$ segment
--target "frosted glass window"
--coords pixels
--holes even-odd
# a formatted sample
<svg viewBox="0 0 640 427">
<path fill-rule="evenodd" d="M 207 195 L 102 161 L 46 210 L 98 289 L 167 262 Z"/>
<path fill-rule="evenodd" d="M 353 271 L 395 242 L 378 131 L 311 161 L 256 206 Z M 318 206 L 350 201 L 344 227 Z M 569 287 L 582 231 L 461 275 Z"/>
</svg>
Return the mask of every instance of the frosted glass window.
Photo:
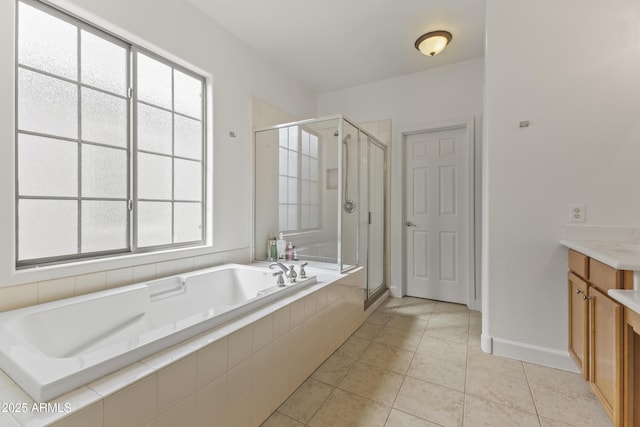
<svg viewBox="0 0 640 427">
<path fill-rule="evenodd" d="M 174 154 L 177 156 L 191 158 L 197 160 L 201 160 L 202 156 L 202 122 L 176 115 L 174 117 Z"/>
<path fill-rule="evenodd" d="M 310 190 L 310 186 L 308 181 L 302 181 L 301 184 L 301 202 L 304 206 L 305 205 L 309 204 L 310 199 L 310 195 L 309 190 Z"/>
<path fill-rule="evenodd" d="M 309 221 L 310 211 L 309 206 L 303 206 L 305 205 L 301 206 L 301 219 L 300 217 L 301 223 L 301 227 L 302 229 L 306 229 L 310 228 L 310 219 Z"/>
<path fill-rule="evenodd" d="M 163 245 L 172 243 L 172 204 L 169 202 L 138 202 L 138 243 L 140 247 L 145 247 Z"/>
<path fill-rule="evenodd" d="M 297 152 L 293 151 L 289 151 L 288 154 L 288 175 L 292 177 L 297 177 L 298 175 L 298 156 Z"/>
<path fill-rule="evenodd" d="M 82 149 L 82 193 L 83 197 L 107 198 L 127 198 L 127 158 L 126 151 L 118 149 L 83 144 Z"/>
<path fill-rule="evenodd" d="M 172 109 L 172 69 L 167 65 L 138 52 L 137 58 L 138 62 L 138 98 L 143 101 L 168 109 Z"/>
<path fill-rule="evenodd" d="M 317 158 L 319 141 L 318 136 L 296 126 L 288 128 L 280 128 L 279 133 L 280 142 L 279 153 L 279 201 L 280 205 L 279 218 L 280 230 L 291 232 L 305 231 L 317 228 L 318 221 L 312 221 L 311 210 L 316 212 L 315 218 L 319 218 L 319 206 L 311 201 L 319 199 L 318 194 L 310 194 L 314 191 L 318 192 L 319 168 L 319 162 Z"/>
<path fill-rule="evenodd" d="M 202 239 L 202 213 L 201 204 L 197 203 L 175 203 L 174 208 L 174 239 L 175 243 L 197 241 Z"/>
<path fill-rule="evenodd" d="M 197 244 L 203 241 L 205 228 L 203 191 L 207 166 L 204 154 L 205 104 L 205 79 L 151 52 L 145 53 L 138 47 L 43 2 L 17 0 L 15 69 L 16 73 L 16 204 L 17 268 L 90 258 L 112 253 L 123 254 L 178 244 Z M 288 147 L 288 131 L 284 140 Z"/>
<path fill-rule="evenodd" d="M 78 138 L 78 113 L 77 86 L 73 84 L 28 70 L 20 68 L 18 72 L 18 129 L 22 130 L 72 138 Z"/>
<path fill-rule="evenodd" d="M 318 176 L 319 170 L 318 161 L 319 160 L 311 158 L 313 159 L 310 159 L 310 179 L 314 181 L 318 181 Z"/>
<path fill-rule="evenodd" d="M 288 149 L 293 150 L 297 151 L 298 149 L 298 126 L 294 126 L 290 128 L 289 127 L 288 144 Z"/>
<path fill-rule="evenodd" d="M 151 151 L 166 154 L 172 154 L 172 113 L 153 107 L 138 103 L 138 149 Z"/>
<path fill-rule="evenodd" d="M 202 115 L 202 81 L 176 70 L 174 72 L 174 111 L 184 114 L 197 119 L 200 119 Z"/>
<path fill-rule="evenodd" d="M 288 203 L 297 203 L 298 201 L 298 180 L 294 178 L 288 178 Z"/>
<path fill-rule="evenodd" d="M 281 148 L 279 151 L 279 174 L 282 175 L 287 175 L 288 173 L 288 162 L 289 164 L 288 155 L 289 151 Z"/>
<path fill-rule="evenodd" d="M 309 144 L 310 142 L 310 135 L 308 132 L 302 131 L 301 139 L 302 147 L 302 154 L 307 155 L 308 157 L 310 150 Z"/>
<path fill-rule="evenodd" d="M 298 227 L 298 207 L 294 205 L 289 205 L 288 208 L 287 222 L 288 230 L 296 230 Z"/>
<path fill-rule="evenodd" d="M 138 197 L 142 199 L 151 199 L 170 200 L 172 197 L 172 160 L 168 157 L 150 154 L 138 153 Z"/>
<path fill-rule="evenodd" d="M 287 219 L 287 205 L 281 205 L 283 204 L 279 205 L 279 230 L 282 231 L 286 231 L 288 230 Z"/>
<path fill-rule="evenodd" d="M 78 169 L 77 165 L 78 149 L 78 143 L 22 134 L 18 138 L 18 182 L 20 195 L 33 196 L 77 197 L 78 193 Z"/>
<path fill-rule="evenodd" d="M 83 201 L 81 207 L 81 222 L 82 226 L 81 239 L 81 252 L 93 252 L 113 250 L 126 248 L 128 246 L 127 237 L 127 218 L 128 214 L 127 203 L 123 201 Z"/>
<path fill-rule="evenodd" d="M 127 78 L 128 68 L 127 63 L 128 49 L 93 34 L 85 30 L 81 30 L 81 63 L 82 83 L 86 84 L 124 96 L 127 91 Z"/>
<path fill-rule="evenodd" d="M 73 80 L 77 79 L 77 31 L 76 26 L 20 1 L 17 6 L 19 19 L 18 26 L 18 63 Z"/>
<path fill-rule="evenodd" d="M 317 183 L 312 182 L 311 184 L 310 182 L 310 189 L 309 193 L 310 199 L 310 204 L 316 205 L 319 204 L 319 184 Z"/>
<path fill-rule="evenodd" d="M 288 178 L 281 176 L 279 178 L 279 203 L 283 204 L 284 203 L 288 203 Z"/>
<path fill-rule="evenodd" d="M 202 197 L 202 182 L 201 163 L 187 160 L 176 159 L 174 164 L 175 170 L 174 195 L 174 199 L 179 200 L 200 201 Z"/>
<path fill-rule="evenodd" d="M 24 199 L 18 201 L 18 236 L 19 246 L 18 255 L 19 259 L 34 259 L 73 254 L 77 253 L 77 201 L 59 200 L 52 200 Z"/>
<path fill-rule="evenodd" d="M 309 179 L 310 174 L 309 171 L 309 157 L 305 156 L 302 156 L 301 161 L 301 178 L 305 179 Z"/>
<path fill-rule="evenodd" d="M 127 124 L 127 101 L 128 100 L 83 87 L 82 92 L 82 137 L 84 141 L 94 142 L 126 148 L 127 144 L 128 127 Z"/>
<path fill-rule="evenodd" d="M 288 147 L 288 128 L 280 128 L 279 131 L 279 145 L 284 148 Z"/>
</svg>

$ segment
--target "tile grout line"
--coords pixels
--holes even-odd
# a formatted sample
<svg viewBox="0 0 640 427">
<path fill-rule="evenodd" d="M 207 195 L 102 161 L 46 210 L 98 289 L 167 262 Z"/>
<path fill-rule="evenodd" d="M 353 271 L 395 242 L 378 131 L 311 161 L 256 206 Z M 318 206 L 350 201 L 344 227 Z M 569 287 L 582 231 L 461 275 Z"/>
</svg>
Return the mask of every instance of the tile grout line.
<svg viewBox="0 0 640 427">
<path fill-rule="evenodd" d="M 467 399 L 467 389 L 468 369 L 470 353 L 469 348 L 471 320 L 471 316 L 469 316 L 469 320 L 468 324 L 466 349 L 465 366 L 465 376 L 463 396 L 462 413 L 462 427 L 464 427 L 466 419 L 465 412 L 466 403 Z"/>
<path fill-rule="evenodd" d="M 337 387 L 338 386 L 333 386 L 333 387 L 330 393 L 329 392 L 325 398 L 324 398 L 322 402 L 309 418 L 307 422 L 303 425 L 308 426 L 311 421 L 322 407 L 329 398 L 334 392 Z"/>
<path fill-rule="evenodd" d="M 308 421 L 311 421 L 326 402 L 329 398 L 334 393 L 336 389 L 340 389 L 342 391 L 348 391 L 339 387 L 340 383 L 344 380 L 351 371 L 355 365 L 360 359 L 366 350 L 372 344 L 373 340 L 365 340 L 370 342 L 369 343 L 364 350 L 347 370 L 345 374 L 339 379 L 335 385 L 328 384 L 321 380 L 314 378 L 313 379 L 323 383 L 331 386 L 332 390 L 313 413 Z M 359 328 L 349 336 L 345 342 L 332 353 L 331 357 L 338 352 L 347 341 L 353 337 Z M 312 378 L 313 372 L 312 374 L 307 378 Z M 357 393 L 349 392 L 354 394 L 359 396 Z M 306 427 L 309 423 L 304 423 Z"/>
<path fill-rule="evenodd" d="M 536 414 L 538 421 L 539 425 L 542 426 L 541 416 L 539 412 L 537 403 L 535 398 L 531 381 L 524 362 L 520 362 L 522 363 L 522 368 L 524 372 L 525 378 L 527 382 L 527 385 L 529 389 Z"/>
<path fill-rule="evenodd" d="M 412 353 L 411 360 L 410 360 L 406 371 L 403 375 L 402 381 L 395 396 L 391 405 L 391 410 L 390 410 L 384 425 L 386 426 L 387 421 L 395 407 L 396 402 L 401 390 L 405 383 L 407 377 L 407 373 L 408 373 L 417 352 L 415 349 Z M 421 336 L 421 340 L 424 335 L 424 331 L 423 330 L 423 335 Z M 411 414 L 409 415 L 416 416 L 412 414 Z M 425 332 L 426 330 L 426 325 L 425 327 Z M 392 347 L 396 348 L 397 347 L 391 346 Z M 428 322 L 427 320 L 427 324 L 428 326 Z"/>
</svg>

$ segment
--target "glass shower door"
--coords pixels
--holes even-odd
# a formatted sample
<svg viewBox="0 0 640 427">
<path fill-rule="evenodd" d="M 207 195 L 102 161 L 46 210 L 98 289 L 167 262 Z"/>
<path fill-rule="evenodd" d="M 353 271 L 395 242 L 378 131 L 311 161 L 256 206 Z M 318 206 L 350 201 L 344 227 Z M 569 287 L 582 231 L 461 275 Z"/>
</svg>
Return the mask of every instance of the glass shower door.
<svg viewBox="0 0 640 427">
<path fill-rule="evenodd" d="M 368 144 L 368 204 L 369 208 L 368 217 L 368 245 L 367 264 L 368 268 L 367 281 L 367 298 L 381 289 L 384 285 L 384 239 L 385 229 L 384 225 L 385 203 L 385 150 L 369 139 Z"/>
</svg>

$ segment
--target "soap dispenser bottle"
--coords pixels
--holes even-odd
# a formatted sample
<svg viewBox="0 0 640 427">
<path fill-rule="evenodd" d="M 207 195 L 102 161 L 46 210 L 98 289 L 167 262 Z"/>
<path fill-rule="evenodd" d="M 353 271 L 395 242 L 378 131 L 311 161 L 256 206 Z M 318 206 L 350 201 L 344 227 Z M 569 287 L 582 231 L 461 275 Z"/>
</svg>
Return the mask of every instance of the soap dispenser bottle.
<svg viewBox="0 0 640 427">
<path fill-rule="evenodd" d="M 277 261 L 277 241 L 276 237 L 274 237 L 270 240 L 269 253 L 269 257 L 270 261 Z"/>
<path fill-rule="evenodd" d="M 289 242 L 286 251 L 286 260 L 293 260 L 294 258 L 293 253 L 294 255 L 294 250 L 292 242 Z"/>
<path fill-rule="evenodd" d="M 277 258 L 280 259 L 284 259 L 285 257 L 286 245 L 286 241 L 282 232 L 280 233 L 279 234 L 279 238 L 276 243 L 277 249 Z"/>
</svg>

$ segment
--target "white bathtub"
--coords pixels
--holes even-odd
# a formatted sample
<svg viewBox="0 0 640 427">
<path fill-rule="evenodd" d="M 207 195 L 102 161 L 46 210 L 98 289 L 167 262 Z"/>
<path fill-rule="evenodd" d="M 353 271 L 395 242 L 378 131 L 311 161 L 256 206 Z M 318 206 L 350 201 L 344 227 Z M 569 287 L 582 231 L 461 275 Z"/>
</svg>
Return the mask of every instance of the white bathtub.
<svg viewBox="0 0 640 427">
<path fill-rule="evenodd" d="M 276 287 L 272 270 L 248 266 L 229 264 L 120 288 L 0 313 L 0 368 L 6 373 L 37 402 L 45 402 L 134 362 L 223 323 L 316 282 L 315 276 L 283 288 Z"/>
</svg>

